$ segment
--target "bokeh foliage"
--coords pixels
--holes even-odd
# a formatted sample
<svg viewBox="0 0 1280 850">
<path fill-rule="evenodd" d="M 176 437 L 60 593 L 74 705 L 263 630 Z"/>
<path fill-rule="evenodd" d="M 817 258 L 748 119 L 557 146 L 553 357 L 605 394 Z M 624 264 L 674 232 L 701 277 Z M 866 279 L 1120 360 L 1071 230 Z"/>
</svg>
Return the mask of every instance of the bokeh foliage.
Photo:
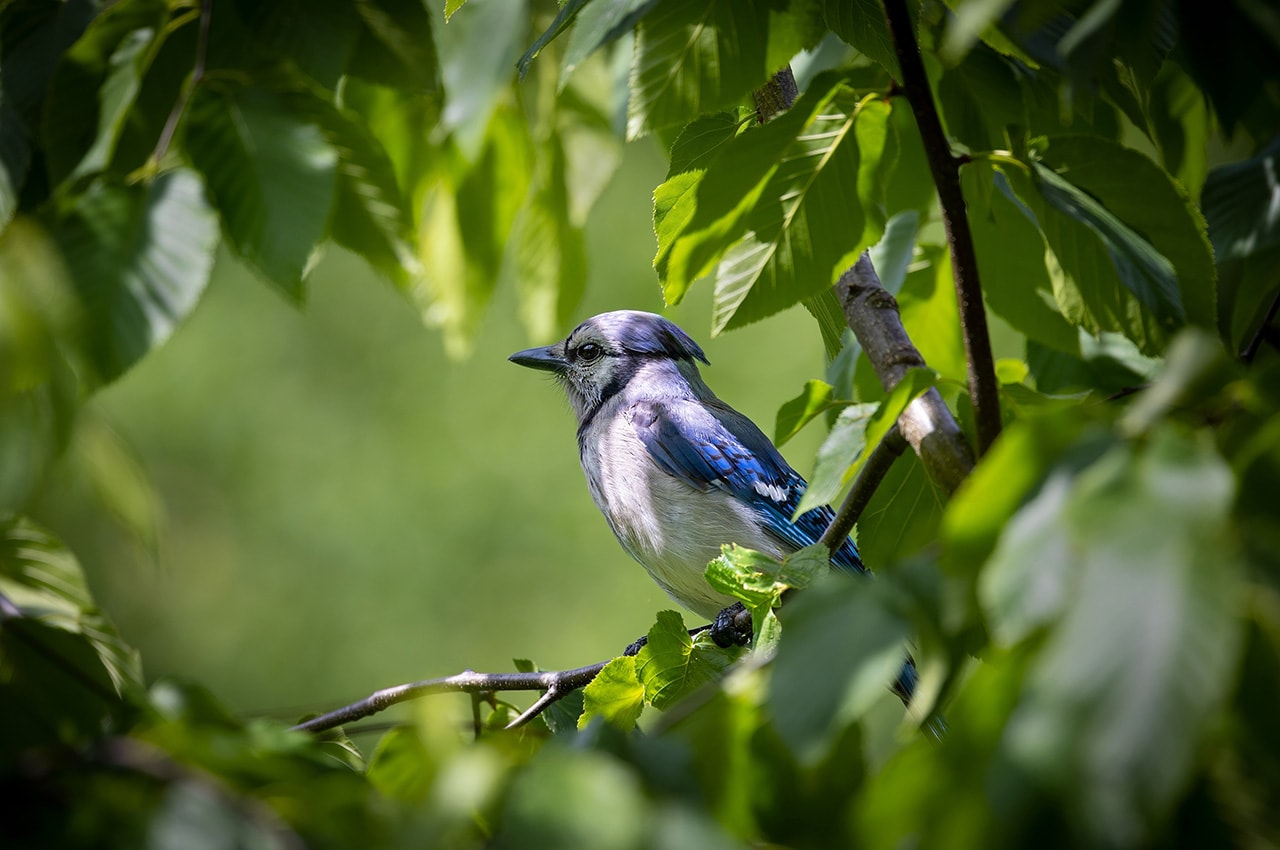
<svg viewBox="0 0 1280 850">
<path fill-rule="evenodd" d="M 1280 18 L 1264 4 L 927 1 L 912 9 L 942 119 L 957 153 L 998 350 L 1005 433 L 950 499 L 907 456 L 896 463 L 862 518 L 858 542 L 879 577 L 872 584 L 820 577 L 808 550 L 779 565 L 730 548 L 708 577 L 749 604 L 766 654 L 727 655 L 663 611 L 639 657 L 615 660 L 585 692 L 516 734 L 500 729 L 519 710 L 502 694 L 478 700 L 468 737 L 432 702 L 363 752 L 341 734 L 321 740 L 227 712 L 201 685 L 146 680 L 140 660 L 93 601 L 74 554 L 28 514 L 73 437 L 84 403 L 170 337 L 201 300 L 222 249 L 283 297 L 302 305 L 313 271 L 331 245 L 353 251 L 412 301 L 454 354 L 466 354 L 501 281 L 511 281 L 527 332 L 548 339 L 577 317 L 587 276 L 584 228 L 629 139 L 655 135 L 670 152 L 668 173 L 652 195 L 658 283 L 671 304 L 708 279 L 712 331 L 730 330 L 804 303 L 831 358 L 826 372 L 778 412 L 779 441 L 822 419 L 831 430 L 819 452 L 814 493 L 834 497 L 912 395 L 937 385 L 967 427 L 969 409 L 951 278 L 920 138 L 896 83 L 897 63 L 877 4 L 862 0 L 568 0 L 562 5 L 450 0 L 442 14 L 415 1 L 7 0 L 0 5 L 0 717 L 0 787 L 18 817 L 6 823 L 6 840 L 38 846 L 744 846 L 1274 846 L 1280 839 L 1280 500 L 1280 375 L 1275 318 L 1280 250 Z M 929 365 L 886 395 L 824 293 L 846 266 L 868 247 Z M 91 449 L 118 516 L 145 542 L 157 534 L 147 497 L 120 447 L 100 437 Z M 750 95 L 790 60 L 803 92 L 790 110 L 757 124 Z M 920 662 L 921 689 L 905 720 L 887 690 L 907 644 Z M 779 610 L 783 590 L 808 586 Z"/>
</svg>

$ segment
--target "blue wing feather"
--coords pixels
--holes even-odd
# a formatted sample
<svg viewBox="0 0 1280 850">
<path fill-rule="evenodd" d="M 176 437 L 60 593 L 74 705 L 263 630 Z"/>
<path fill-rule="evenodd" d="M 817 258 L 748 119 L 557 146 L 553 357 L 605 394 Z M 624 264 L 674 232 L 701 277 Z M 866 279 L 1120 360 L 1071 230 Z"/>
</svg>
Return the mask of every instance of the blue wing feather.
<svg viewBox="0 0 1280 850">
<path fill-rule="evenodd" d="M 722 489 L 758 510 L 768 532 L 787 548 L 798 549 L 818 541 L 835 514 L 827 505 L 807 511 L 793 522 L 791 518 L 808 484 L 785 460 L 765 435 L 748 418 L 718 401 L 671 400 L 639 403 L 631 409 L 632 423 L 649 453 L 664 471 L 698 490 Z M 865 571 L 852 540 L 846 539 L 832 557 L 832 564 L 857 573 Z"/>
</svg>

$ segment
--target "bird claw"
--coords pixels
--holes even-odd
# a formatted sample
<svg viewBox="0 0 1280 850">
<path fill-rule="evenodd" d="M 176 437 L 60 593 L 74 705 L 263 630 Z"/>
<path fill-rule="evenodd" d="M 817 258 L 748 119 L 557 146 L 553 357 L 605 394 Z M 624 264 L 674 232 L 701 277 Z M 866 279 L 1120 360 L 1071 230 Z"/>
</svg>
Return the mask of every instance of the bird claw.
<svg viewBox="0 0 1280 850">
<path fill-rule="evenodd" d="M 732 646 L 745 646 L 750 644 L 753 637 L 753 629 L 751 616 L 742 603 L 738 602 L 720 611 L 709 630 L 713 640 L 720 648 L 728 648 Z"/>
</svg>

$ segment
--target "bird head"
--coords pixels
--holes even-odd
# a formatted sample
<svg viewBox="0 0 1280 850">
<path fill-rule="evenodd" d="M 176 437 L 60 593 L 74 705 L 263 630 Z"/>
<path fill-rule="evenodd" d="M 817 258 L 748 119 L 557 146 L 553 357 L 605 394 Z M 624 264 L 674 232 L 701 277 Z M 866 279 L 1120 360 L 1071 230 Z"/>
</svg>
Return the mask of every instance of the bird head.
<svg viewBox="0 0 1280 850">
<path fill-rule="evenodd" d="M 662 316 L 641 311 L 615 311 L 597 315 L 581 323 L 564 340 L 549 346 L 523 350 L 510 356 L 509 360 L 519 365 L 551 372 L 565 388 L 579 422 L 585 421 L 603 403 L 627 385 L 646 365 L 659 361 L 673 361 L 678 365 L 685 364 L 696 375 L 694 360 L 708 363 L 702 349 L 681 328 Z"/>
</svg>

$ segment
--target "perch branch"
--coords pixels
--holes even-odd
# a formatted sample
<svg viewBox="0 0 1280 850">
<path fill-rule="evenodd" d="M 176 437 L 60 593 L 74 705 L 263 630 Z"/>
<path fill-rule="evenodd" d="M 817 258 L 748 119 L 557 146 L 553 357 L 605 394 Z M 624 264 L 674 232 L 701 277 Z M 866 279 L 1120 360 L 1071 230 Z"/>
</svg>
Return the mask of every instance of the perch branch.
<svg viewBox="0 0 1280 850">
<path fill-rule="evenodd" d="M 882 287 L 868 254 L 864 252 L 855 265 L 842 274 L 834 288 L 848 322 L 886 391 L 892 390 L 910 368 L 926 366 L 925 361 L 911 341 L 902 324 L 896 299 Z M 974 463 L 972 449 L 937 390 L 931 389 L 907 406 L 897 423 L 906 442 L 914 449 L 931 479 L 949 493 L 954 491 L 968 474 Z"/>
<path fill-rule="evenodd" d="M 468 671 L 454 675 L 395 686 L 377 691 L 360 701 L 296 724 L 294 730 L 316 733 L 371 716 L 396 704 L 432 694 L 451 692 L 464 693 L 483 693 L 501 691 L 543 691 L 542 696 L 508 725 L 509 729 L 521 727 L 557 700 L 590 682 L 608 662 L 599 663 L 564 671 L 521 673 L 479 673 Z"/>
<path fill-rule="evenodd" d="M 853 485 L 838 511 L 824 533 L 820 542 L 833 552 L 843 544 L 893 463 L 903 452 L 908 445 L 896 423 L 872 451 L 856 478 Z"/>
<path fill-rule="evenodd" d="M 965 160 L 955 156 L 945 135 L 922 60 L 905 0 L 882 0 L 883 9 L 902 75 L 902 88 L 912 109 L 937 191 L 951 258 L 968 370 L 968 386 L 973 405 L 979 457 L 983 454 L 1000 433 L 1001 425 L 996 379 L 976 256 L 960 182 L 959 167 Z"/>
</svg>

